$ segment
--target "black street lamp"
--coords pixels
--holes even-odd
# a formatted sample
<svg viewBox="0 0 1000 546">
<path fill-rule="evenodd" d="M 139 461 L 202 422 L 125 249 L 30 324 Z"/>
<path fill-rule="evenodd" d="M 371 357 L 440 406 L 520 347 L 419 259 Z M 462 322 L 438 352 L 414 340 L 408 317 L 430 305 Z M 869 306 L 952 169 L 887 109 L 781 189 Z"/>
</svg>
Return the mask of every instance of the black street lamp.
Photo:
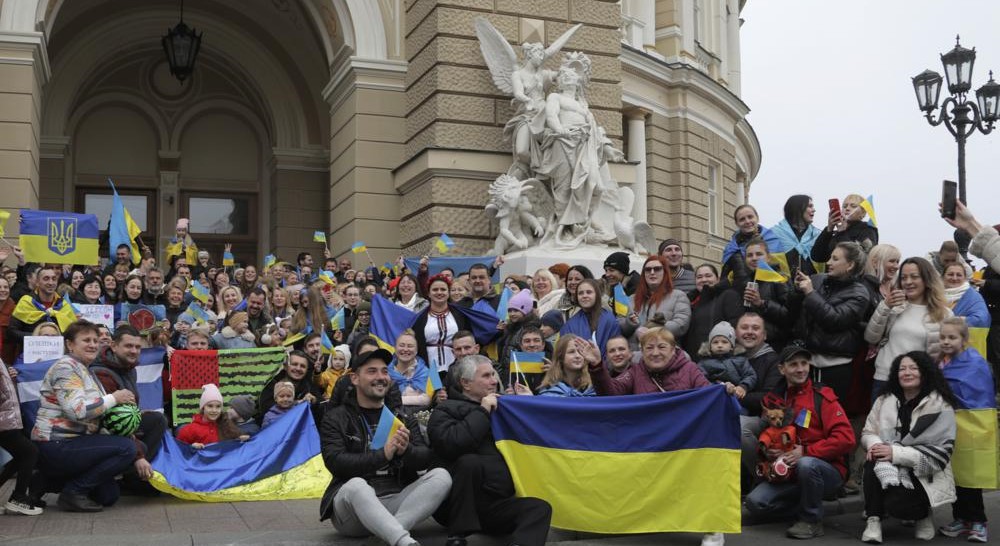
<svg viewBox="0 0 1000 546">
<path fill-rule="evenodd" d="M 180 21 L 176 26 L 168 30 L 168 34 L 162 37 L 161 42 L 167 57 L 170 71 L 181 83 L 193 72 L 195 61 L 200 48 L 202 34 L 187 26 L 183 21 L 183 0 L 181 2 Z"/>
<path fill-rule="evenodd" d="M 912 79 L 918 102 L 918 107 L 932 127 L 943 123 L 956 140 L 958 145 L 959 199 L 966 204 L 965 144 L 967 139 L 977 129 L 984 135 L 991 133 L 995 123 L 1000 117 L 1000 84 L 995 83 L 991 70 L 989 81 L 976 91 L 976 102 L 967 100 L 966 95 L 971 88 L 972 72 L 976 55 L 975 49 L 970 50 L 962 47 L 957 36 L 955 48 L 941 57 L 950 96 L 938 107 L 942 79 L 941 75 L 931 70 L 926 70 Z M 934 117 L 934 110 L 938 110 L 937 118 Z"/>
</svg>

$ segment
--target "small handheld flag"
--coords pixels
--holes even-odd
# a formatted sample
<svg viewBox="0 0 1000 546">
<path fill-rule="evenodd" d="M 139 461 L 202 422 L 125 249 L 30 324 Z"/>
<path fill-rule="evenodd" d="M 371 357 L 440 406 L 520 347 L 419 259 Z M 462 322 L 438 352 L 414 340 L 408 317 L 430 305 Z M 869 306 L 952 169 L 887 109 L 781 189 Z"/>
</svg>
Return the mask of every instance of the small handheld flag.
<svg viewBox="0 0 1000 546">
<path fill-rule="evenodd" d="M 194 318 L 196 322 L 203 323 L 210 323 L 212 319 L 210 315 L 198 304 L 191 303 L 185 312 L 193 318 Z"/>
<path fill-rule="evenodd" d="M 435 243 L 435 245 L 439 252 L 443 254 L 448 252 L 453 248 L 455 244 L 453 240 L 448 236 L 444 233 L 442 233 Z"/>
<path fill-rule="evenodd" d="M 404 426 L 402 422 L 385 406 L 383 406 L 379 422 L 371 441 L 371 449 L 375 450 L 383 448 L 394 433 Z"/>
<path fill-rule="evenodd" d="M 331 341 L 327 335 L 324 328 L 321 334 L 321 354 L 333 354 L 334 350 L 334 347 Z"/>
<path fill-rule="evenodd" d="M 366 245 L 363 241 L 356 241 L 352 246 L 351 250 L 355 254 L 363 253 L 368 251 Z"/>
<path fill-rule="evenodd" d="M 877 228 L 878 224 L 877 218 L 874 210 L 873 201 L 873 195 L 869 195 L 866 199 L 861 202 L 859 206 L 866 212 L 869 217 L 868 223 L 873 227 Z"/>
<path fill-rule="evenodd" d="M 544 373 L 544 353 L 540 352 L 530 352 L 512 351 L 512 357 L 511 362 L 514 369 L 512 373 L 521 374 L 539 374 Z"/>
<path fill-rule="evenodd" d="M 318 280 L 320 280 L 329 285 L 336 285 L 336 281 L 333 273 L 329 271 L 323 270 L 317 276 Z"/>
<path fill-rule="evenodd" d="M 5 230 L 6 224 L 11 214 L 9 211 L 4 210 L 0 210 L 0 237 L 5 237 Z"/>
<path fill-rule="evenodd" d="M 208 289 L 198 281 L 194 280 L 192 283 L 190 291 L 193 297 L 197 300 L 204 303 L 208 301 L 209 295 L 210 295 Z"/>
<path fill-rule="evenodd" d="M 510 288 L 505 287 L 501 292 L 496 311 L 498 318 L 503 321 L 507 321 L 509 317 L 508 306 L 509 308 L 509 302 L 513 294 Z"/>
<path fill-rule="evenodd" d="M 757 282 L 774 282 L 783 283 L 789 281 L 786 277 L 774 269 L 768 264 L 762 260 L 757 263 L 756 273 L 754 277 Z"/>
<path fill-rule="evenodd" d="M 812 418 L 812 412 L 807 409 L 802 409 L 797 416 L 795 420 L 795 425 L 801 428 L 809 428 Z"/>
<path fill-rule="evenodd" d="M 222 262 L 223 266 L 234 266 L 235 262 L 234 255 L 230 252 L 223 252 L 223 260 Z"/>
<path fill-rule="evenodd" d="M 617 316 L 627 316 L 629 309 L 629 300 L 625 293 L 623 286 L 620 283 L 615 285 L 613 290 L 614 308 L 614 314 Z"/>
<path fill-rule="evenodd" d="M 335 331 L 344 329 L 346 323 L 345 318 L 345 309 L 342 307 L 330 320 L 331 325 L 331 329 Z"/>
<path fill-rule="evenodd" d="M 267 254 L 264 259 L 264 268 L 267 269 L 273 266 L 277 261 L 276 255 L 271 254 Z"/>
<path fill-rule="evenodd" d="M 443 388 L 439 372 L 428 365 L 428 377 L 425 389 L 425 393 L 430 396 L 438 390 Z"/>
<path fill-rule="evenodd" d="M 322 231 L 314 231 L 313 241 L 326 244 L 327 240 L 326 237 L 326 233 Z"/>
</svg>

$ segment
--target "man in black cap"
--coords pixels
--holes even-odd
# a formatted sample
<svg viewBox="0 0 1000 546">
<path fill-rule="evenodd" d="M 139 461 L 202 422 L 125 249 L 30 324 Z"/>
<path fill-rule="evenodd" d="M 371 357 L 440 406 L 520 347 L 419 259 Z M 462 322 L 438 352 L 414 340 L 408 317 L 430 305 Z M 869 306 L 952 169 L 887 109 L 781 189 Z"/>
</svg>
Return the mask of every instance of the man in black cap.
<svg viewBox="0 0 1000 546">
<path fill-rule="evenodd" d="M 622 252 L 614 252 L 607 257 L 603 265 L 605 273 L 604 278 L 608 285 L 609 295 L 615 285 L 621 284 L 624 290 L 626 295 L 630 296 L 634 294 L 640 280 L 639 274 L 631 270 L 629 254 Z"/>
<path fill-rule="evenodd" d="M 794 477 L 788 481 L 760 483 L 746 498 L 746 507 L 751 514 L 779 516 L 794 515 L 798 520 L 785 531 L 790 538 L 807 539 L 823 535 L 823 499 L 833 497 L 842 486 L 847 476 L 846 457 L 857 445 L 851 425 L 833 390 L 812 382 L 810 375 L 812 353 L 799 342 L 793 342 L 782 351 L 779 370 L 785 380 L 773 393 L 793 411 L 797 442 L 792 451 L 768 450 L 766 456 L 769 461 L 781 461 L 794 471 Z"/>
<path fill-rule="evenodd" d="M 345 536 L 363 536 L 374 535 L 390 546 L 408 546 L 417 544 L 408 531 L 432 514 L 448 496 L 452 481 L 447 469 L 435 468 L 418 477 L 417 472 L 429 468 L 433 452 L 426 446 L 415 419 L 410 419 L 391 434 L 383 447 L 374 450 L 370 445 L 381 420 L 391 418 L 383 411 L 392 381 L 388 373 L 388 366 L 393 357 L 389 351 L 380 348 L 360 355 L 352 361 L 348 376 L 354 389 L 348 393 L 343 404 L 328 410 L 320 429 L 321 446 L 324 463 L 334 477 L 321 501 L 321 521 L 331 517 L 336 529 Z M 393 415 L 401 408 L 389 407 Z"/>
<path fill-rule="evenodd" d="M 695 273 L 684 264 L 684 255 L 680 240 L 669 238 L 660 243 L 658 251 L 659 255 L 665 259 L 669 268 L 669 273 L 673 281 L 673 287 L 680 290 L 686 294 L 695 290 Z"/>
</svg>

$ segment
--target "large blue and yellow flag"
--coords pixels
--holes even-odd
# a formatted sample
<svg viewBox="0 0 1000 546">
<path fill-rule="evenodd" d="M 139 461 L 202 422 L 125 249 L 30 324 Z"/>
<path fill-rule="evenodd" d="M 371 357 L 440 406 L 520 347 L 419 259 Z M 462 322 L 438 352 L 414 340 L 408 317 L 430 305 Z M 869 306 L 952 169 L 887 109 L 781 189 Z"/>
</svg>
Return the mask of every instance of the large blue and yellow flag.
<svg viewBox="0 0 1000 546">
<path fill-rule="evenodd" d="M 99 261 L 98 252 L 99 245 L 98 240 L 99 230 L 96 216 L 92 214 L 81 214 L 21 209 L 20 244 L 25 256 L 25 260 L 30 262 L 90 265 L 97 265 Z"/>
<path fill-rule="evenodd" d="M 600 533 L 707 532 L 739 533 L 741 529 L 740 482 L 740 431 L 738 406 L 721 385 L 694 390 L 645 395 L 587 398 L 503 397 L 491 422 L 495 440 L 510 469 L 519 496 L 534 496 L 548 501 L 553 508 L 552 525 L 564 529 Z"/>
<path fill-rule="evenodd" d="M 954 358 L 942 371 L 958 403 L 955 409 L 957 429 L 954 450 L 951 461 L 956 485 L 967 488 L 994 489 L 1000 487 L 1000 448 L 998 441 L 996 400 L 993 379 L 989 363 L 972 347 Z"/>
<path fill-rule="evenodd" d="M 170 435 L 164 436 L 161 450 L 152 462 L 154 474 L 149 482 L 157 489 L 182 499 L 208 502 L 254 501 L 320 498 L 332 479 L 322 460 L 319 437 L 308 404 L 299 404 L 282 417 L 282 426 L 267 427 L 246 442 L 231 440 L 207 445 L 203 450 L 196 450 L 176 440 Z"/>
<path fill-rule="evenodd" d="M 17 303 L 11 315 L 26 324 L 33 324 L 43 319 L 56 323 L 61 332 L 65 332 L 67 328 L 78 319 L 71 303 L 65 297 L 57 300 L 47 309 L 31 295 L 24 295 Z"/>
<path fill-rule="evenodd" d="M 416 318 L 416 314 L 377 294 L 371 299 L 371 315 L 369 332 L 376 340 L 381 347 L 395 353 L 394 345 L 396 340 L 402 332 L 411 326 Z"/>
</svg>

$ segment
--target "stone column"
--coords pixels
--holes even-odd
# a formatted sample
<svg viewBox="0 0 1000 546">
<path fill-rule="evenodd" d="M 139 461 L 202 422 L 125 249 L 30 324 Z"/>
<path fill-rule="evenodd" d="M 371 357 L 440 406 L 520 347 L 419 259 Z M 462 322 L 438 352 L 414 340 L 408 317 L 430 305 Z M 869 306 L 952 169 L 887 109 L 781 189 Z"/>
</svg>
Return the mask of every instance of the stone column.
<svg viewBox="0 0 1000 546">
<path fill-rule="evenodd" d="M 638 163 L 635 173 L 635 179 L 632 187 L 635 197 L 632 213 L 634 220 L 643 222 L 647 221 L 648 211 L 647 200 L 646 145 L 646 111 L 637 108 L 626 111 L 628 121 L 627 130 L 627 140 L 628 144 L 627 157 L 629 161 Z"/>
<path fill-rule="evenodd" d="M 39 208 L 40 154 L 40 128 L 42 97 L 42 89 L 50 75 L 44 37 L 41 33 L 29 32 L 0 32 L 0 186 L 3 190 L 0 196 L 0 209 Z M 17 233 L 17 222 L 8 222 L 9 234 Z"/>
</svg>

